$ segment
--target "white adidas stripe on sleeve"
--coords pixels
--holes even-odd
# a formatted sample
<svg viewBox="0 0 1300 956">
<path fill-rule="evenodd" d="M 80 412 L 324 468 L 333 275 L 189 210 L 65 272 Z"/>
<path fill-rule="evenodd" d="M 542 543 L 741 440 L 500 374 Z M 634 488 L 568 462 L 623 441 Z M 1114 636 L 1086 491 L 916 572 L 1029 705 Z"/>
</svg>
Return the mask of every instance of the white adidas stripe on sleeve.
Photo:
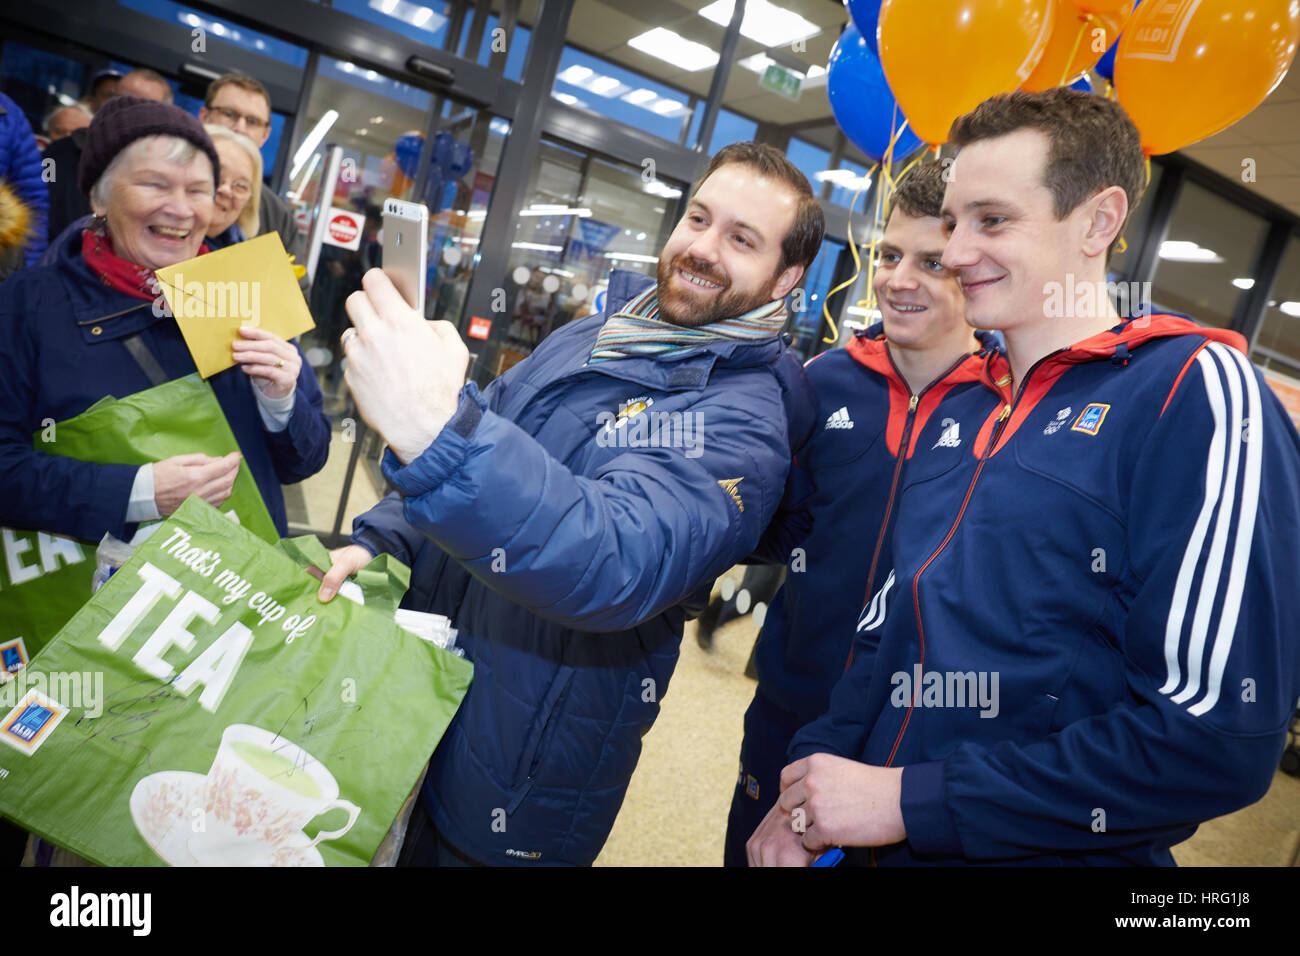
<svg viewBox="0 0 1300 956">
<path fill-rule="evenodd" d="M 1215 426 L 1206 458 L 1204 497 L 1180 566 L 1166 624 L 1165 648 L 1167 679 L 1159 692 L 1170 696 L 1181 684 L 1182 689 L 1170 699 L 1180 705 L 1200 694 L 1204 675 L 1204 695 L 1188 711 L 1199 716 L 1211 710 L 1219 698 L 1222 679 L 1238 619 L 1257 512 L 1263 440 L 1259 387 L 1247 358 L 1228 346 L 1213 342 L 1197 355 Z M 1182 639 L 1197 569 L 1203 555 L 1207 557 L 1185 646 Z M 1211 646 L 1206 671 L 1206 646 L 1211 630 L 1214 605 L 1221 593 L 1224 598 Z M 1244 468 L 1241 461 L 1243 444 L 1246 450 Z M 1234 537 L 1232 549 L 1228 555 L 1228 540 Z M 1212 520 L 1215 528 L 1206 542 Z M 1243 422 L 1247 430 L 1243 441 Z"/>
</svg>

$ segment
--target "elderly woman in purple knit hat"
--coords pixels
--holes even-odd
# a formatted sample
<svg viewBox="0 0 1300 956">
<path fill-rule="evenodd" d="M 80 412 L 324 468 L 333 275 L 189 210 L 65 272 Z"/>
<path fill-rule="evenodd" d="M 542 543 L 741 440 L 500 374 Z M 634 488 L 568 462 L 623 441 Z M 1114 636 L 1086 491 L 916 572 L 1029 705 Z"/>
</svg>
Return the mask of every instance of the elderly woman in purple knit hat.
<svg viewBox="0 0 1300 956">
<path fill-rule="evenodd" d="M 123 95 L 106 103 L 93 119 L 77 173 L 95 216 L 84 229 L 65 231 L 43 266 L 18 272 L 0 288 L 0 525 L 44 530 L 96 541 L 106 532 L 129 538 L 135 524 L 169 515 L 191 493 L 217 506 L 230 495 L 241 455 L 213 458 L 199 453 L 183 454 L 145 466 L 102 465 L 34 450 L 33 436 L 47 420 L 61 421 L 80 413 L 106 395 L 121 397 L 196 371 L 175 319 L 156 305 L 155 271 L 209 251 L 204 241 L 213 217 L 220 163 L 216 148 L 198 120 L 175 106 Z M 281 483 L 298 482 L 323 468 L 331 429 L 321 409 L 321 393 L 297 346 L 263 330 L 250 327 L 231 345 L 235 364 L 209 380 L 280 534 L 288 533 Z"/>
</svg>

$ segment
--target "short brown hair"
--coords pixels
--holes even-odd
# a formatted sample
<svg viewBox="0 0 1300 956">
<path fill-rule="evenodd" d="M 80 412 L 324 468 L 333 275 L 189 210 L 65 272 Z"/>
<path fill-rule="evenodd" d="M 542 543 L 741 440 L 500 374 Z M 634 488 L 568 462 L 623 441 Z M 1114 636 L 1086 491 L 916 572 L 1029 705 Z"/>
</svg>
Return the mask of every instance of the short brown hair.
<svg viewBox="0 0 1300 956">
<path fill-rule="evenodd" d="M 917 164 L 898 181 L 890 201 L 889 212 L 886 216 L 886 223 L 895 209 L 913 218 L 941 218 L 945 187 L 944 166 L 940 162 L 929 160 Z"/>
<path fill-rule="evenodd" d="M 245 74 L 229 73 L 219 77 L 211 82 L 207 90 L 205 98 L 205 106 L 210 110 L 213 106 L 215 97 L 219 90 L 228 85 L 233 85 L 262 96 L 267 103 L 268 119 L 271 113 L 271 99 L 264 85 L 254 78 Z"/>
<path fill-rule="evenodd" d="M 730 144 L 717 152 L 692 190 L 693 196 L 713 172 L 724 165 L 739 164 L 752 167 L 764 176 L 779 180 L 789 186 L 800 199 L 793 226 L 782 239 L 781 260 L 778 274 L 793 265 L 809 267 L 819 251 L 824 232 L 824 214 L 807 178 L 781 151 L 769 145 L 750 141 Z"/>
<path fill-rule="evenodd" d="M 119 83 L 124 82 L 130 77 L 134 76 L 153 84 L 160 85 L 164 91 L 164 97 L 163 102 L 174 103 L 174 95 L 171 87 L 166 78 L 156 71 L 142 67 L 135 67 L 121 77 Z"/>
<path fill-rule="evenodd" d="M 1104 97 L 1060 87 L 1037 93 L 1016 92 L 988 98 L 971 112 L 954 120 L 950 133 L 950 143 L 960 148 L 978 141 L 1000 137 L 1026 128 L 1041 130 L 1051 141 L 1044 171 L 1044 184 L 1053 195 L 1055 214 L 1060 221 L 1083 202 L 1110 186 L 1120 186 L 1128 198 L 1130 217 L 1140 201 L 1146 185 L 1145 162 L 1139 131 L 1119 104 Z M 1107 255 L 1112 254 L 1119 240 L 1118 236 Z"/>
</svg>

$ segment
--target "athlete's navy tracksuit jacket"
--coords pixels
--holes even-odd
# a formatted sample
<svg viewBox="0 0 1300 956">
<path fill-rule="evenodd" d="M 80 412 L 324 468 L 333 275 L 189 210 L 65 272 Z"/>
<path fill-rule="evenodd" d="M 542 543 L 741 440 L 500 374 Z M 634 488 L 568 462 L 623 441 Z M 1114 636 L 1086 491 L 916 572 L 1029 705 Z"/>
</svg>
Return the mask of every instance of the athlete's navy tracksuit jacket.
<svg viewBox="0 0 1300 956">
<path fill-rule="evenodd" d="M 1241 336 L 1160 315 L 1130 321 L 1038 362 L 1015 397 L 993 384 L 952 397 L 922 431 L 899 494 L 891 575 L 865 611 L 852 665 L 832 694 L 830 711 L 795 735 L 790 759 L 825 751 L 876 765 L 903 766 L 901 804 L 908 839 L 864 855 L 880 863 L 1170 864 L 1170 847 L 1190 837 L 1198 823 L 1253 803 L 1268 790 L 1300 692 L 1300 435 L 1245 353 Z M 999 677 L 994 707 L 957 699 L 980 674 Z"/>
<path fill-rule="evenodd" d="M 881 322 L 856 334 L 845 346 L 816 356 L 804 366 L 816 400 L 813 436 L 795 457 L 783 501 L 755 556 L 769 562 L 787 564 L 791 571 L 766 616 L 754 656 L 759 686 L 746 716 L 739 777 L 728 823 L 725 858 L 728 865 L 745 865 L 745 842 L 779 796 L 779 777 L 793 733 L 826 711 L 833 686 L 844 673 L 859 612 L 888 574 L 894 498 L 905 463 L 922 429 L 946 398 L 978 385 L 985 358 L 1000 348 L 994 334 L 978 332 L 984 350 L 961 358 L 914 396 L 889 353 Z"/>
</svg>

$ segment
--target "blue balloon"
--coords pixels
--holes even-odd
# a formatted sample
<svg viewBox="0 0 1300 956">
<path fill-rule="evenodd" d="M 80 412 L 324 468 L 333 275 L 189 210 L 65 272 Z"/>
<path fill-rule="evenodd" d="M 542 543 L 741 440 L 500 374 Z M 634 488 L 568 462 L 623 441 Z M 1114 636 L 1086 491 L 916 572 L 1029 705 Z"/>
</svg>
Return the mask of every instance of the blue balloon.
<svg viewBox="0 0 1300 956">
<path fill-rule="evenodd" d="M 904 118 L 889 87 L 880 62 L 873 49 L 853 24 L 849 24 L 833 48 L 828 65 L 827 88 L 829 101 L 836 120 L 847 137 L 872 160 L 879 161 L 883 156 L 891 140 L 895 124 L 902 122 Z M 909 127 L 903 131 L 894 147 L 893 159 L 901 159 L 923 144 Z"/>
<path fill-rule="evenodd" d="M 416 133 L 410 133 L 402 136 L 397 140 L 394 150 L 396 159 L 400 170 L 407 178 L 414 178 L 418 169 L 420 153 L 424 142 L 423 135 Z"/>
<path fill-rule="evenodd" d="M 873 49 L 878 53 L 877 31 L 882 3 L 882 0 L 846 0 L 852 22 L 862 36 L 868 39 Z"/>
<path fill-rule="evenodd" d="M 1094 89 L 1091 81 L 1087 73 L 1083 73 L 1073 82 L 1069 84 L 1069 88 L 1087 93 L 1093 93 Z"/>
<path fill-rule="evenodd" d="M 1114 73 L 1115 59 L 1119 42 L 1118 38 L 1110 47 L 1098 62 L 1095 68 L 1096 72 L 1110 82 L 1114 82 Z M 1141 5 L 1142 0 L 1136 0 L 1134 11 Z"/>
</svg>

